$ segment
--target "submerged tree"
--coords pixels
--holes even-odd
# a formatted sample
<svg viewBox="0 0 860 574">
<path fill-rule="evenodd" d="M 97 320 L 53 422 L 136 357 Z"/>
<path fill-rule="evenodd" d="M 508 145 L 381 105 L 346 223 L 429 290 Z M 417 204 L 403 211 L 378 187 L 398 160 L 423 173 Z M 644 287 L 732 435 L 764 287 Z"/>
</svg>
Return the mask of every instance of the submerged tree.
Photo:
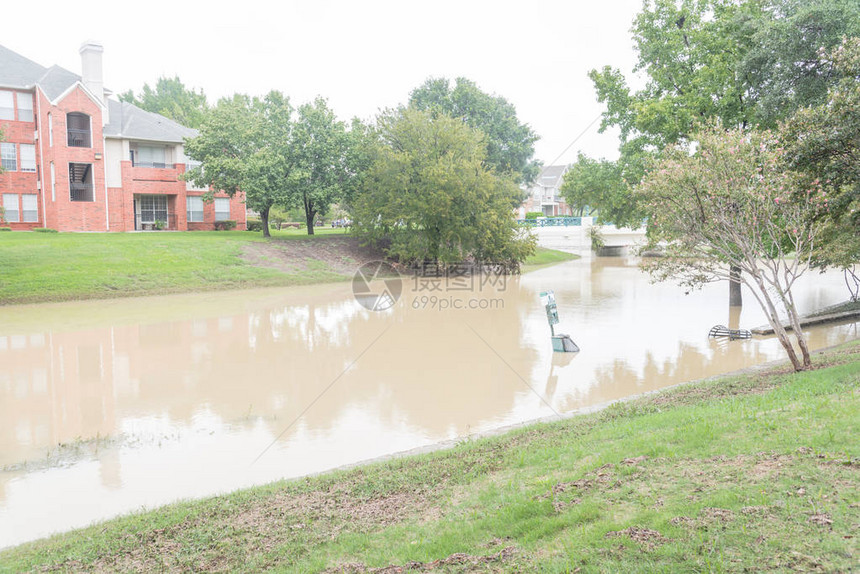
<svg viewBox="0 0 860 574">
<path fill-rule="evenodd" d="M 361 190 L 353 200 L 354 231 L 366 240 L 385 246 L 389 255 L 407 263 L 431 261 L 443 264 L 461 263 L 470 257 L 477 262 L 499 264 L 513 270 L 534 250 L 534 238 L 516 225 L 511 207 L 513 199 L 519 195 L 518 185 L 511 176 L 496 173 L 486 162 L 486 147 L 483 134 L 458 119 L 409 108 L 402 108 L 381 115 L 378 122 L 379 141 Z"/>
<path fill-rule="evenodd" d="M 650 259 L 643 265 L 656 280 L 677 279 L 683 285 L 695 288 L 716 280 L 732 280 L 732 267 L 742 270 L 739 280 L 748 287 L 765 312 L 770 323 L 796 371 L 811 367 L 810 355 L 792 292 L 793 285 L 811 265 L 811 257 L 823 227 L 813 216 L 824 207 L 824 196 L 820 187 L 812 186 L 797 190 L 798 176 L 784 168 L 784 152 L 773 134 L 724 129 L 718 125 L 694 135 L 699 148 L 691 155 L 686 145 L 668 148 L 663 159 L 643 180 L 638 190 L 649 212 L 649 238 L 653 246 L 662 245 L 666 256 Z M 785 313 L 800 354 L 799 358 L 780 316 Z"/>
</svg>

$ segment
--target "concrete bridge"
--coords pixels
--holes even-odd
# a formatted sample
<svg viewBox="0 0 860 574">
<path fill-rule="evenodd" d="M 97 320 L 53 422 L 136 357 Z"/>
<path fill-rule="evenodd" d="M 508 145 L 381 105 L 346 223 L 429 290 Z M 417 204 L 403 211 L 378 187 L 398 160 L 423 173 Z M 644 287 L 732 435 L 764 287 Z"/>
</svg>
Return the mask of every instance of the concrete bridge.
<svg viewBox="0 0 860 574">
<path fill-rule="evenodd" d="M 529 226 L 538 239 L 538 244 L 542 247 L 573 253 L 585 256 L 591 254 L 591 246 L 590 229 L 595 226 L 593 217 L 566 217 L 564 218 L 542 218 L 532 223 L 527 220 L 520 220 L 520 224 Z M 646 240 L 645 228 L 634 229 L 626 228 L 618 228 L 613 225 L 603 225 L 598 227 L 605 242 L 604 248 L 600 250 L 599 255 L 610 256 L 633 254 L 635 248 L 645 244 Z"/>
</svg>

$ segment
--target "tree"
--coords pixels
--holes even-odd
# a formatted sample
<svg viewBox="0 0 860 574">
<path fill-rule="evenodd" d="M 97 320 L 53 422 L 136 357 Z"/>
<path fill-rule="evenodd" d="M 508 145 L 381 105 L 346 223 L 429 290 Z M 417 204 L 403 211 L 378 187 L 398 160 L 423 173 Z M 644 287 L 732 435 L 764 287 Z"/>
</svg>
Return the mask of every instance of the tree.
<svg viewBox="0 0 860 574">
<path fill-rule="evenodd" d="M 804 173 L 809 183 L 821 185 L 827 194 L 828 209 L 820 215 L 825 226 L 823 235 L 814 254 L 816 266 L 823 268 L 834 266 L 846 270 L 849 289 L 853 278 L 852 296 L 856 297 L 858 281 L 857 275 L 853 272 L 854 265 L 860 261 L 860 38 L 845 39 L 841 45 L 830 53 L 821 53 L 822 66 L 835 68 L 841 78 L 840 82 L 830 90 L 828 100 L 821 105 L 801 110 L 782 127 L 782 138 L 786 147 L 789 166 Z"/>
<path fill-rule="evenodd" d="M 262 99 L 239 95 L 221 100 L 205 117 L 198 136 L 185 141 L 185 153 L 202 164 L 186 173 L 186 177 L 200 186 L 206 186 L 213 190 L 223 190 L 231 196 L 244 191 L 246 205 L 261 215 L 263 237 L 270 237 L 268 219 L 271 206 L 286 204 L 289 198 L 288 187 L 294 165 L 291 118 L 293 110 L 287 97 L 274 90 Z M 213 191 L 207 193 L 207 199 L 211 199 Z"/>
<path fill-rule="evenodd" d="M 784 168 L 784 152 L 775 136 L 768 132 L 745 131 L 738 128 L 726 130 L 718 124 L 693 136 L 699 147 L 692 156 L 687 146 L 678 145 L 668 148 L 662 160 L 643 180 L 637 190 L 649 213 L 649 236 L 652 246 L 664 244 L 665 256 L 651 259 L 645 265 L 656 280 L 675 278 L 688 287 L 698 287 L 711 281 L 732 279 L 732 268 L 741 269 L 740 281 L 748 287 L 767 315 L 768 320 L 796 371 L 810 368 L 811 360 L 792 293 L 793 284 L 809 268 L 813 251 L 823 226 L 812 216 L 823 207 L 826 196 L 819 187 L 796 188 L 799 182 L 796 174 Z M 780 309 L 785 312 L 801 354 L 799 359 L 780 317 Z"/>
<path fill-rule="evenodd" d="M 622 176 L 634 188 L 644 174 L 646 165 L 660 155 L 665 146 L 688 140 L 691 133 L 708 121 L 719 120 L 723 126 L 745 129 L 757 127 L 772 128 L 799 107 L 822 101 L 834 79 L 829 69 L 811 63 L 810 55 L 820 46 L 831 47 L 842 35 L 860 27 L 860 13 L 854 0 L 646 0 L 631 29 L 639 57 L 634 71 L 645 73 L 648 81 L 642 90 L 631 92 L 622 73 L 609 67 L 590 71 L 599 101 L 606 104 L 600 131 L 616 125 L 621 131 L 620 164 Z M 740 282 L 730 282 L 730 304 L 741 304 Z"/>
<path fill-rule="evenodd" d="M 487 157 L 486 162 L 499 173 L 511 173 L 519 183 L 531 184 L 539 173 L 539 165 L 532 160 L 534 153 L 534 144 L 539 138 L 529 126 L 518 121 L 515 107 L 502 97 L 488 94 L 479 89 L 473 81 L 461 77 L 456 79 L 453 88 L 446 78 L 431 78 L 410 94 L 409 106 L 421 110 L 444 114 L 453 118 L 461 119 L 468 125 L 483 132 L 486 136 Z"/>
<path fill-rule="evenodd" d="M 331 204 L 341 199 L 348 180 L 351 176 L 347 164 L 349 140 L 345 124 L 337 119 L 333 111 L 328 108 L 324 99 L 318 97 L 314 102 L 300 106 L 292 135 L 294 161 L 289 180 L 290 203 L 301 205 L 304 211 L 309 235 L 314 235 L 314 222 L 317 215 L 324 215 Z"/>
<path fill-rule="evenodd" d="M 534 238 L 516 225 L 511 206 L 512 199 L 519 194 L 518 186 L 510 174 L 498 174 L 488 165 L 483 133 L 466 125 L 462 120 L 411 108 L 403 108 L 380 115 L 378 121 L 378 143 L 362 189 L 354 198 L 353 229 L 358 235 L 371 242 L 386 246 L 387 253 L 405 263 L 435 262 L 444 265 L 462 262 L 470 258 L 479 263 L 499 264 L 510 270 L 518 269 L 520 262 L 534 250 Z"/>
<path fill-rule="evenodd" d="M 617 163 L 603 159 L 595 160 L 580 153 L 565 175 L 560 191 L 571 208 L 579 211 L 582 215 L 585 209 L 589 209 L 589 214 L 598 209 L 597 215 L 598 221 L 605 223 L 610 222 L 620 226 L 638 227 L 641 223 L 642 211 L 628 187 L 622 176 L 620 167 Z"/>
<path fill-rule="evenodd" d="M 147 111 L 160 114 L 188 127 L 197 128 L 201 126 L 204 117 L 209 108 L 205 94 L 185 87 L 178 76 L 172 78 L 159 77 L 153 90 L 146 82 L 138 98 L 131 89 L 119 95 L 119 99 L 133 104 Z"/>
</svg>

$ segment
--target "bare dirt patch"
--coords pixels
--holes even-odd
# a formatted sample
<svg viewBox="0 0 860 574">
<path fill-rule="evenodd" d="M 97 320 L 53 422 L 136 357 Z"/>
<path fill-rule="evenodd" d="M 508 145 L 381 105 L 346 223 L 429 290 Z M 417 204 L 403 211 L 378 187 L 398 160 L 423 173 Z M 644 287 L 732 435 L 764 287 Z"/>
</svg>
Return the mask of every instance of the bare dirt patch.
<svg viewBox="0 0 860 574">
<path fill-rule="evenodd" d="M 483 570 L 485 566 L 509 560 L 515 554 L 514 546 L 507 546 L 495 554 L 484 556 L 477 556 L 464 553 L 455 553 L 447 557 L 426 563 L 414 561 L 402 565 L 391 565 L 379 568 L 368 568 L 363 564 L 357 563 L 345 564 L 330 568 L 323 572 L 332 574 L 363 574 L 367 573 L 380 574 L 397 574 L 410 571 L 432 571 L 454 567 L 454 571 L 461 572 L 466 572 Z"/>
<path fill-rule="evenodd" d="M 241 256 L 244 261 L 254 266 L 279 270 L 289 274 L 307 270 L 321 262 L 334 272 L 350 276 L 363 264 L 371 261 L 384 259 L 382 251 L 366 246 L 361 246 L 356 238 L 347 236 L 321 236 L 316 238 L 281 240 L 273 239 L 263 243 L 253 242 L 243 246 Z"/>
<path fill-rule="evenodd" d="M 611 531 L 606 533 L 605 538 L 623 537 L 627 537 L 641 545 L 649 549 L 654 549 L 657 545 L 672 541 L 665 537 L 657 531 L 645 528 L 630 527 L 620 531 Z"/>
</svg>

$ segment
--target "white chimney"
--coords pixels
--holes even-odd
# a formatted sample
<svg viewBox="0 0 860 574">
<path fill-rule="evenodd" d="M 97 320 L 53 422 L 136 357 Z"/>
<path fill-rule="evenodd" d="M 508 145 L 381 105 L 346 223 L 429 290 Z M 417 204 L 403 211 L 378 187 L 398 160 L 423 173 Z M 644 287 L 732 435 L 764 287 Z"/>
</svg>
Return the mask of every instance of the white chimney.
<svg viewBox="0 0 860 574">
<path fill-rule="evenodd" d="M 102 56 L 104 49 L 101 44 L 94 40 L 90 40 L 83 43 L 79 50 L 81 56 L 82 70 L 82 82 L 87 89 L 100 100 L 104 107 L 103 122 L 106 125 L 109 121 L 107 115 L 108 111 L 107 96 L 104 88 Z"/>
<path fill-rule="evenodd" d="M 81 45 L 80 50 L 82 65 L 82 76 L 83 84 L 95 95 L 103 101 L 104 93 L 102 62 L 103 46 L 95 41 L 88 41 Z"/>
</svg>

